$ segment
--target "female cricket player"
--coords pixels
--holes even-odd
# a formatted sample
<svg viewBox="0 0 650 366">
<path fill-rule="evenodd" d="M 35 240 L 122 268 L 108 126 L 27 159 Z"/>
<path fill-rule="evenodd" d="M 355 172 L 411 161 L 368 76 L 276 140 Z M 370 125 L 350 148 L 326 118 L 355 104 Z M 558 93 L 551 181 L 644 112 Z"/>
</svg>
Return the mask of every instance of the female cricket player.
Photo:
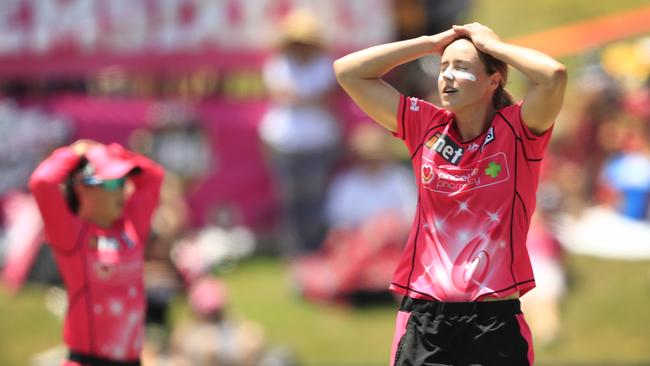
<svg viewBox="0 0 650 366">
<path fill-rule="evenodd" d="M 550 57 L 537 51 L 505 43 L 490 29 L 478 23 L 454 27 L 442 33 L 376 46 L 350 54 L 334 62 L 334 67 L 339 83 L 358 105 L 376 121 L 404 141 L 410 153 L 419 193 L 419 200 L 409 239 L 390 286 L 391 290 L 404 296 L 398 315 L 391 359 L 393 365 L 532 365 L 534 356 L 529 329 L 520 310 L 518 298 L 536 286 L 526 247 L 526 238 L 531 216 L 535 208 L 535 197 L 541 164 L 554 121 L 562 105 L 567 76 L 565 67 Z M 438 85 L 442 108 L 418 99 L 402 96 L 380 78 L 393 67 L 428 54 L 441 54 Z M 530 88 L 522 102 L 514 103 L 505 88 L 509 64 L 520 71 L 530 80 Z"/>
<path fill-rule="evenodd" d="M 35 197 L 44 220 L 46 234 L 67 289 L 68 307 L 63 333 L 64 340 L 69 348 L 69 356 L 64 366 L 97 365 L 140 365 L 140 352 L 142 347 L 145 300 L 143 285 L 143 250 L 149 231 L 151 217 L 157 203 L 164 170 L 149 159 L 126 150 L 117 144 L 104 145 L 88 140 L 81 140 L 71 145 L 57 149 L 37 167 L 30 180 L 30 188 Z"/>
</svg>

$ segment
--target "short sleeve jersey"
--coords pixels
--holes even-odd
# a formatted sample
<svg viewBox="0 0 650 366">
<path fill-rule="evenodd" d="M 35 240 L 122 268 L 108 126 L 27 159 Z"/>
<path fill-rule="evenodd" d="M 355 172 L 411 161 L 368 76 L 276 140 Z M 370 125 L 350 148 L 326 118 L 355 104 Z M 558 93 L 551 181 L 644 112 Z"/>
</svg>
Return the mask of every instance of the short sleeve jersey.
<svg viewBox="0 0 650 366">
<path fill-rule="evenodd" d="M 486 131 L 470 141 L 462 141 L 456 127 L 453 113 L 422 100 L 401 96 L 398 112 L 398 129 L 394 135 L 404 141 L 411 155 L 412 166 L 416 177 L 419 195 L 417 209 L 405 250 L 394 274 L 390 288 L 397 293 L 416 298 L 444 301 L 476 301 L 486 297 L 502 298 L 519 291 L 521 295 L 536 286 L 526 246 L 526 239 L 531 216 L 535 208 L 535 199 L 542 157 L 551 135 L 551 128 L 538 137 L 522 122 L 519 103 L 498 110 Z"/>
<path fill-rule="evenodd" d="M 79 163 L 80 158 L 67 146 L 58 149 L 37 167 L 30 180 L 30 187 L 35 197 L 44 220 L 46 234 L 67 289 L 69 303 L 64 325 L 64 341 L 71 350 L 79 353 L 121 361 L 139 359 L 142 348 L 144 332 L 145 300 L 143 277 L 143 260 L 145 244 L 149 233 L 151 216 L 157 204 L 163 175 L 162 168 L 147 158 L 124 150 L 124 155 L 140 168 L 140 173 L 130 178 L 135 189 L 126 203 L 123 216 L 108 229 L 81 219 L 70 211 L 64 197 L 61 187 L 70 171 Z"/>
</svg>

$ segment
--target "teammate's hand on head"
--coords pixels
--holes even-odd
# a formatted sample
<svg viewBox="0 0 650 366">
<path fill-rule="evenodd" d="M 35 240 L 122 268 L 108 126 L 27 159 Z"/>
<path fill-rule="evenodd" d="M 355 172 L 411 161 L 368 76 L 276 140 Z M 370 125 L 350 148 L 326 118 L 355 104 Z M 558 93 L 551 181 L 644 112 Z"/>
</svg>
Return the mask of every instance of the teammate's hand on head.
<svg viewBox="0 0 650 366">
<path fill-rule="evenodd" d="M 100 145 L 104 145 L 96 141 L 89 139 L 81 139 L 76 141 L 70 145 L 74 153 L 80 156 L 84 155 L 92 146 Z"/>
<path fill-rule="evenodd" d="M 453 28 L 448 30 L 434 35 L 428 36 L 434 46 L 432 53 L 440 55 L 442 54 L 445 48 L 457 38 L 460 37 Z"/>
<path fill-rule="evenodd" d="M 454 25 L 452 29 L 458 37 L 462 37 L 462 36 L 470 38 L 476 47 L 481 51 L 485 53 L 489 53 L 489 47 L 495 43 L 500 41 L 500 39 L 496 33 L 491 29 L 477 22 L 474 22 L 460 26 Z"/>
</svg>

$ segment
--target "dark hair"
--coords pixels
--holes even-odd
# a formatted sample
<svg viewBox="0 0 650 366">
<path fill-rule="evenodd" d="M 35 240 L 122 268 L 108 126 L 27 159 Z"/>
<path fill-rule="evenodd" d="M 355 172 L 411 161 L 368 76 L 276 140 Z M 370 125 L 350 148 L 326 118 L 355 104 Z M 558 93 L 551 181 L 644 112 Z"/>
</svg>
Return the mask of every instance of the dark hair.
<svg viewBox="0 0 650 366">
<path fill-rule="evenodd" d="M 501 75 L 501 80 L 493 95 L 492 101 L 494 109 L 498 110 L 507 106 L 515 104 L 515 98 L 504 88 L 507 83 L 508 75 L 508 64 L 488 54 L 483 52 L 476 48 L 478 55 L 484 66 L 487 74 L 491 75 L 497 72 Z M 460 39 L 464 39 L 472 42 L 470 38 L 464 37 L 459 38 Z"/>
<path fill-rule="evenodd" d="M 89 164 L 88 160 L 84 157 L 82 157 L 77 165 L 68 175 L 66 181 L 64 185 L 64 194 L 66 202 L 70 210 L 75 214 L 79 212 L 80 201 L 78 196 L 74 189 L 75 179 L 79 172 L 80 172 Z"/>
</svg>

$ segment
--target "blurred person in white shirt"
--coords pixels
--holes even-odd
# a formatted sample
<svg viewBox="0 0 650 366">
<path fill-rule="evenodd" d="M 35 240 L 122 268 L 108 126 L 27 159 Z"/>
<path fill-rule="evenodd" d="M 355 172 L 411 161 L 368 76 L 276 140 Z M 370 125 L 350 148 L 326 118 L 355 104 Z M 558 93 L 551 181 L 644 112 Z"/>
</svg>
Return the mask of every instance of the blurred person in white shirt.
<svg viewBox="0 0 650 366">
<path fill-rule="evenodd" d="M 283 224 L 282 247 L 290 252 L 302 252 L 316 249 L 321 241 L 323 232 L 322 205 L 328 176 L 335 157 L 340 135 L 338 123 L 331 111 L 331 97 L 336 85 L 335 79 L 331 65 L 332 60 L 327 52 L 322 34 L 321 26 L 312 15 L 301 10 L 293 10 L 284 20 L 281 37 L 277 51 L 264 65 L 264 80 L 270 95 L 271 103 L 261 122 L 259 132 L 268 154 L 276 177 L 283 210 Z"/>
</svg>

